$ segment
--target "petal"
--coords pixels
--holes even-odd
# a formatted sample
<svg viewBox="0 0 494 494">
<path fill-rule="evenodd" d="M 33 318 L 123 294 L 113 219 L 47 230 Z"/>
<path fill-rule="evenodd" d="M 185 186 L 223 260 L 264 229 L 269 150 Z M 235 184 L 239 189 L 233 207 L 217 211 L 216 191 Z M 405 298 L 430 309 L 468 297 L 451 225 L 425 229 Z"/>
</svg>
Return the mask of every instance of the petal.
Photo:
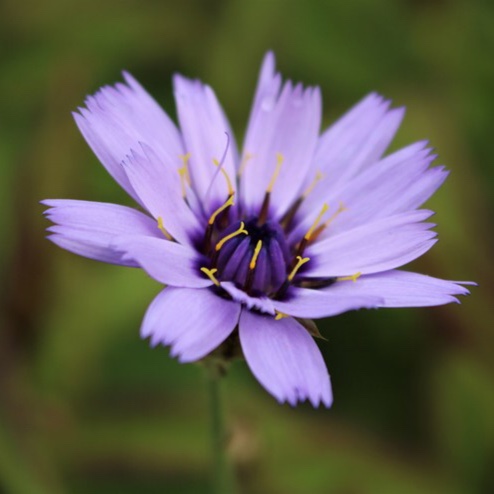
<svg viewBox="0 0 494 494">
<path fill-rule="evenodd" d="M 324 290 L 317 290 L 304 288 L 292 287 L 289 292 L 289 298 L 285 301 L 273 301 L 273 305 L 277 311 L 296 317 L 309 318 L 319 318 L 335 316 L 347 311 L 365 308 L 367 309 L 381 307 L 384 299 L 377 293 L 364 293 L 352 290 L 354 283 L 350 281 L 336 283 L 330 287 Z"/>
<path fill-rule="evenodd" d="M 276 66 L 275 56 L 273 52 L 269 51 L 265 56 L 262 62 L 253 104 L 249 121 L 250 122 L 260 110 L 261 106 L 271 106 L 275 104 L 275 101 L 280 91 L 282 79 L 280 74 L 275 72 Z"/>
<path fill-rule="evenodd" d="M 280 76 L 274 73 L 274 59 L 272 54 L 268 54 L 262 66 L 252 112 L 246 134 L 244 149 L 244 160 L 249 157 L 242 169 L 241 181 L 242 193 L 249 214 L 259 213 L 255 209 L 261 204 L 277 166 L 277 156 L 281 153 L 283 160 L 279 175 L 273 187 L 271 195 L 272 215 L 279 218 L 299 193 L 310 168 L 317 143 L 321 119 L 321 96 L 318 88 L 304 88 L 299 84 L 294 87 L 288 81 L 280 92 Z"/>
<path fill-rule="evenodd" d="M 189 168 L 193 187 L 199 198 L 204 203 L 208 214 L 226 200 L 229 194 L 227 183 L 213 160 L 221 161 L 224 155 L 222 167 L 231 181 L 231 185 L 235 188 L 236 166 L 238 152 L 230 126 L 213 90 L 199 81 L 185 78 L 176 74 L 173 79 L 175 97 L 180 125 L 186 150 L 190 155 Z"/>
<path fill-rule="evenodd" d="M 122 254 L 113 248 L 112 243 L 115 237 L 123 234 L 132 236 L 163 237 L 157 226 L 156 222 L 144 214 L 131 208 L 113 204 L 73 200 L 59 200 L 45 200 L 41 203 L 50 207 L 45 213 L 46 217 L 57 225 L 49 228 L 49 231 L 53 233 L 49 238 L 59 246 L 77 254 L 100 261 L 122 265 L 135 266 L 136 264 L 132 261 L 122 259 Z"/>
<path fill-rule="evenodd" d="M 310 187 L 317 175 L 316 183 L 308 197 L 304 199 L 298 217 L 305 218 L 315 211 L 319 211 L 323 203 L 331 200 L 332 196 L 339 194 L 343 187 L 362 172 L 368 169 L 373 168 L 389 145 L 400 124 L 404 114 L 403 108 L 389 110 L 390 103 L 375 93 L 369 95 L 323 133 L 318 143 L 311 172 L 307 177 L 302 190 Z"/>
<path fill-rule="evenodd" d="M 183 154 L 183 149 L 178 131 L 172 121 L 161 108 L 130 74 L 124 73 L 126 84 L 118 83 L 114 87 L 106 86 L 102 88 L 93 96 L 88 97 L 85 101 L 87 108 L 80 108 L 78 113 L 74 113 L 74 117 L 81 132 L 96 155 L 116 181 L 135 199 L 140 202 L 127 177 L 121 167 L 121 162 L 132 149 L 138 149 L 138 142 L 144 142 L 153 147 L 163 163 L 169 163 L 178 168 L 181 163 L 178 155 Z"/>
<path fill-rule="evenodd" d="M 267 314 L 275 315 L 275 311 L 273 301 L 265 296 L 261 297 L 252 297 L 250 296 L 242 290 L 237 288 L 234 283 L 228 282 L 221 282 L 221 286 L 233 299 L 235 301 L 245 306 L 249 309 L 254 309 Z"/>
<path fill-rule="evenodd" d="M 241 308 L 239 304 L 223 299 L 207 289 L 179 288 L 167 287 L 154 299 L 147 311 L 141 327 L 141 336 L 145 338 L 150 336 L 152 345 L 162 344 L 171 346 L 171 354 L 182 362 L 191 362 L 201 359 L 215 349 L 231 334 L 238 322 Z"/>
<path fill-rule="evenodd" d="M 417 195 L 417 189 L 425 184 L 423 179 L 428 167 L 435 157 L 430 155 L 430 149 L 425 148 L 427 142 L 418 142 L 400 150 L 384 158 L 338 189 L 315 190 L 301 203 L 295 222 L 296 226 L 290 234 L 291 238 L 295 241 L 307 232 L 324 203 L 331 205 L 344 204 L 345 212 L 336 218 L 331 224 L 331 229 L 325 230 L 333 232 L 347 230 L 371 220 L 410 210 L 422 205 L 412 198 Z M 431 194 L 423 195 L 424 200 Z M 324 231 L 321 238 L 325 236 Z"/>
<path fill-rule="evenodd" d="M 450 173 L 443 166 L 439 166 L 428 169 L 413 181 L 402 193 L 399 198 L 395 198 L 395 200 L 386 205 L 386 210 L 391 213 L 399 213 L 419 207 L 427 201 L 438 189 L 444 182 Z"/>
<path fill-rule="evenodd" d="M 431 172 L 435 175 L 437 170 L 441 173 L 445 173 L 440 168 L 426 170 L 436 156 L 428 154 L 430 150 L 426 149 L 404 160 L 396 159 L 399 152 L 389 156 L 351 181 L 339 192 L 329 197 L 329 202 L 336 202 L 336 198 L 344 204 L 347 209 L 330 227 L 332 233 L 349 230 L 359 225 L 400 213 L 410 211 L 422 204 L 416 200 L 417 194 L 425 185 L 425 180 Z M 431 195 L 429 190 L 421 198 L 425 200 Z"/>
<path fill-rule="evenodd" d="M 342 182 L 349 180 L 361 170 L 377 161 L 382 155 L 389 145 L 400 124 L 404 114 L 404 108 L 389 110 L 390 102 L 375 93 L 369 95 L 333 125 L 322 135 L 318 144 L 315 159 L 322 172 L 326 174 L 330 183 L 340 186 Z"/>
<path fill-rule="evenodd" d="M 272 317 L 259 315 L 243 309 L 239 323 L 239 329 L 240 339 L 244 355 L 252 372 L 262 385 L 281 403 L 286 401 L 293 406 L 299 401 L 309 399 L 313 406 L 318 406 L 320 402 L 327 407 L 331 407 L 332 397 L 330 379 L 322 356 L 316 344 L 304 327 L 292 318 L 285 318 L 277 321 Z"/>
<path fill-rule="evenodd" d="M 379 307 L 421 307 L 442 305 L 453 302 L 459 303 L 456 296 L 469 294 L 469 290 L 460 285 L 463 283 L 470 284 L 469 282 L 456 282 L 444 280 L 412 272 L 393 270 L 360 277 L 355 283 L 345 283 L 344 288 L 356 296 L 373 296 L 382 298 Z M 325 290 L 330 291 L 332 287 Z"/>
<path fill-rule="evenodd" d="M 166 229 L 179 243 L 191 245 L 201 230 L 200 224 L 194 212 L 189 208 L 182 195 L 180 181 L 178 173 L 166 173 L 158 156 L 150 146 L 140 144 L 142 153 L 132 152 L 123 164 L 128 177 L 134 189 L 138 194 L 147 210 L 157 219 L 161 218 Z"/>
<path fill-rule="evenodd" d="M 200 274 L 201 256 L 191 248 L 168 240 L 146 237 L 119 236 L 115 238 L 112 244 L 114 249 L 124 253 L 124 259 L 133 261 L 142 268 L 152 277 L 163 284 L 181 287 L 199 288 L 212 285 L 212 280 Z"/>
<path fill-rule="evenodd" d="M 318 143 L 316 157 L 318 161 L 327 162 L 326 158 L 333 157 L 330 153 L 338 154 L 351 140 L 357 136 L 364 138 L 372 129 L 372 125 L 380 119 L 389 107 L 389 103 L 383 97 L 376 93 L 370 93 L 357 103 L 324 131 Z"/>
<path fill-rule="evenodd" d="M 330 237 L 315 244 L 308 249 L 306 254 L 311 260 L 307 265 L 307 271 L 303 274 L 308 277 L 327 277 L 351 275 L 356 273 L 367 274 L 388 270 L 401 266 L 415 259 L 430 249 L 435 242 L 435 233 L 427 229 L 434 225 L 421 222 L 433 214 L 430 210 L 421 210 L 394 216 L 376 221 Z"/>
</svg>

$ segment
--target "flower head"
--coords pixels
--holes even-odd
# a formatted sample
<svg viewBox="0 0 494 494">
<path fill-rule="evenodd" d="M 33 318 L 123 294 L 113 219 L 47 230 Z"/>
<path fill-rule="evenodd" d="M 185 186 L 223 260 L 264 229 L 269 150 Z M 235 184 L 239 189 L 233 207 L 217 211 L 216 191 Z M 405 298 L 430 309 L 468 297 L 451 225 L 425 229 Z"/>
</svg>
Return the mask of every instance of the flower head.
<svg viewBox="0 0 494 494">
<path fill-rule="evenodd" d="M 275 70 L 274 56 L 269 52 L 263 61 L 242 152 L 238 151 L 232 131 L 211 87 L 176 74 L 173 82 L 179 122 L 178 127 L 131 76 L 124 72 L 125 82 L 98 90 L 74 116 L 83 136 L 111 175 L 144 211 L 111 204 L 69 200 L 46 200 L 47 216 L 53 223 L 49 239 L 65 249 L 96 260 L 144 269 L 150 276 L 166 286 L 149 306 L 141 328 L 141 336 L 150 338 L 152 344 L 170 345 L 172 354 L 184 363 L 202 359 L 238 331 L 243 353 L 254 375 L 273 396 L 292 405 L 304 400 L 331 406 L 332 394 L 328 371 L 304 319 L 327 317 L 360 308 L 428 306 L 457 302 L 456 296 L 469 293 L 461 284 L 396 269 L 428 251 L 436 241 L 427 219 L 434 213 L 419 208 L 440 186 L 448 174 L 443 167 L 430 167 L 435 157 L 423 141 L 383 157 L 403 117 L 404 109 L 390 109 L 390 103 L 375 93 L 369 95 L 320 135 L 321 101 L 320 89 L 284 82 Z"/>
</svg>

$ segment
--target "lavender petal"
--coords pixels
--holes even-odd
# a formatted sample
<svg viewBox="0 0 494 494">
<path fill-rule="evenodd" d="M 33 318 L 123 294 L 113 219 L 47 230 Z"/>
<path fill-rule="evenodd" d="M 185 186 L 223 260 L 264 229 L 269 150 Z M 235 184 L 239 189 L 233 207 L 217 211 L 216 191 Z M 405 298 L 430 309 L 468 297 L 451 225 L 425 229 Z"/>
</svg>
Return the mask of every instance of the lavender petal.
<svg viewBox="0 0 494 494">
<path fill-rule="evenodd" d="M 433 213 L 426 210 L 419 210 L 382 219 L 353 229 L 322 241 L 316 243 L 308 249 L 306 255 L 312 260 L 307 265 L 309 269 L 304 274 L 309 277 L 328 277 L 353 275 L 358 272 L 362 274 L 368 274 L 391 269 L 401 266 L 415 259 L 430 249 L 435 242 L 434 238 L 436 234 L 428 229 L 434 224 L 421 222 Z"/>
<path fill-rule="evenodd" d="M 243 309 L 240 317 L 239 326 L 240 340 L 245 357 L 252 372 L 259 381 L 280 403 L 287 402 L 293 406 L 300 401 L 309 400 L 315 408 L 321 403 L 327 407 L 331 407 L 332 397 L 330 379 L 322 356 L 316 344 L 305 328 L 292 318 L 277 320 L 269 316 L 258 315 Z"/>
<path fill-rule="evenodd" d="M 139 143 L 144 142 L 153 147 L 159 156 L 162 163 L 172 163 L 178 168 L 180 162 L 179 155 L 184 153 L 179 134 L 174 124 L 162 109 L 154 100 L 130 74 L 124 73 L 126 84 L 118 83 L 114 87 L 108 86 L 103 87 L 95 94 L 86 98 L 86 108 L 79 108 L 79 112 L 74 114 L 75 120 L 81 132 L 93 151 L 115 180 L 138 202 L 142 204 L 138 195 L 134 190 L 121 166 L 122 161 L 131 149 L 139 149 Z"/>
<path fill-rule="evenodd" d="M 244 156 L 251 155 L 242 172 L 241 188 L 246 210 L 256 215 L 277 165 L 277 155 L 281 154 L 283 158 L 280 172 L 271 192 L 272 215 L 279 218 L 297 196 L 310 169 L 317 142 L 321 119 L 321 95 L 318 88 L 304 88 L 299 84 L 294 87 L 290 82 L 285 83 L 280 94 L 280 76 L 274 73 L 274 57 L 269 53 L 262 66 L 253 108 L 247 129 L 244 147 Z"/>
<path fill-rule="evenodd" d="M 148 237 L 135 237 L 123 235 L 115 238 L 112 244 L 113 248 L 121 252 L 125 260 L 134 262 L 142 268 L 152 277 L 163 284 L 180 287 L 197 288 L 206 287 L 212 285 L 212 281 L 200 273 L 199 268 L 201 261 L 199 254 L 192 248 L 167 240 Z"/>
<path fill-rule="evenodd" d="M 148 308 L 141 327 L 141 334 L 143 338 L 151 337 L 151 342 L 153 346 L 160 344 L 171 346 L 171 355 L 178 358 L 181 363 L 190 362 L 198 360 L 204 357 L 219 346 L 231 333 L 237 325 L 241 309 L 239 304 L 223 299 L 206 289 L 180 288 L 167 287 L 160 292 Z"/>
<path fill-rule="evenodd" d="M 134 237 L 163 237 L 153 219 L 138 211 L 124 206 L 87 201 L 52 199 L 41 202 L 50 208 L 45 212 L 46 217 L 56 225 L 47 230 L 52 233 L 48 238 L 59 246 L 76 254 L 103 262 L 131 266 L 136 266 L 135 262 L 121 258 L 122 254 L 113 247 L 112 242 L 116 237 L 124 234 Z"/>
<path fill-rule="evenodd" d="M 188 206 L 182 197 L 180 181 L 178 172 L 174 171 L 164 172 L 164 165 L 152 148 L 142 143 L 140 152 L 133 151 L 131 155 L 127 156 L 124 167 L 128 177 L 134 189 L 139 195 L 143 203 L 148 210 L 156 219 L 161 218 L 165 228 L 171 236 L 183 244 L 193 245 L 193 240 L 201 231 L 201 225 L 195 214 Z"/>
<path fill-rule="evenodd" d="M 223 165 L 223 169 L 230 178 L 232 187 L 235 188 L 236 165 L 238 161 L 238 153 L 231 128 L 213 90 L 208 86 L 196 80 L 191 80 L 176 74 L 173 79 L 175 97 L 178 116 L 185 146 L 187 151 L 190 155 L 189 168 L 193 186 L 208 215 L 228 198 L 229 190 L 224 178 L 219 172 L 213 160 L 220 162 L 227 148 Z"/>
</svg>

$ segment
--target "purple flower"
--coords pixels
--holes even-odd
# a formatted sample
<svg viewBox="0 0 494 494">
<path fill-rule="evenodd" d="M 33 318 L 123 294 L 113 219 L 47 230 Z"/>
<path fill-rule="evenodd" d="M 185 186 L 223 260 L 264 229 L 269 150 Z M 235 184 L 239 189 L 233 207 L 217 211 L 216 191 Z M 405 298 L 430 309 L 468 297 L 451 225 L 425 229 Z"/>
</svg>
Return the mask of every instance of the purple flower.
<svg viewBox="0 0 494 494">
<path fill-rule="evenodd" d="M 323 359 L 307 328 L 307 318 L 322 318 L 361 308 L 433 306 L 458 301 L 456 296 L 469 293 L 461 284 L 396 269 L 428 251 L 436 241 L 428 220 L 433 211 L 418 209 L 440 186 L 448 175 L 443 167 L 430 167 L 435 157 L 423 141 L 382 157 L 404 117 L 404 108 L 390 109 L 390 103 L 377 94 L 370 94 L 320 135 L 321 97 L 319 88 L 283 83 L 271 52 L 264 59 L 241 154 L 238 150 L 227 119 L 210 86 L 176 75 L 173 80 L 179 128 L 129 74 L 124 73 L 125 83 L 100 89 L 74 117 L 86 140 L 111 175 L 145 212 L 119 205 L 70 200 L 46 200 L 48 218 L 56 225 L 49 227 L 51 241 L 74 253 L 105 262 L 141 268 L 165 287 L 149 306 L 140 331 L 144 338 L 150 337 L 152 345 L 170 345 L 172 355 L 184 363 L 202 359 L 237 332 L 245 359 L 260 383 L 279 401 L 294 404 L 308 399 L 314 405 L 332 405 L 331 382 Z"/>
</svg>

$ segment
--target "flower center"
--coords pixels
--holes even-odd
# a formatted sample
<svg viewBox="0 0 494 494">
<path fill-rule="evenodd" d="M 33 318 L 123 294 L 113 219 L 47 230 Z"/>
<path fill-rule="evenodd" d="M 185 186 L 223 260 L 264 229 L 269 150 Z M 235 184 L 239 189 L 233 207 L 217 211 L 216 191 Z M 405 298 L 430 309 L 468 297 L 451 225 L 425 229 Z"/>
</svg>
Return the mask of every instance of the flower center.
<svg viewBox="0 0 494 494">
<path fill-rule="evenodd" d="M 225 176 L 228 187 L 228 199 L 209 216 L 203 239 L 197 247 L 209 260 L 206 266 L 200 266 L 200 271 L 212 281 L 217 287 L 221 287 L 221 282 L 230 282 L 250 297 L 267 297 L 282 300 L 287 294 L 290 285 L 311 288 L 326 287 L 341 279 L 356 279 L 361 273 L 343 278 L 309 278 L 299 275 L 300 269 L 311 260 L 303 255 L 306 247 L 315 241 L 319 236 L 345 208 L 341 202 L 339 208 L 328 218 L 324 218 L 330 207 L 325 203 L 310 227 L 298 242 L 287 242 L 287 232 L 291 231 L 292 223 L 300 205 L 310 193 L 322 176 L 319 172 L 311 183 L 278 222 L 271 219 L 269 213 L 272 190 L 280 172 L 283 162 L 283 157 L 279 152 L 276 157 L 276 166 L 265 193 L 264 199 L 257 214 L 243 218 L 238 216 L 239 211 L 231 218 L 232 208 L 235 204 L 235 192 L 228 174 L 221 168 L 223 161 L 212 160 Z M 165 235 L 167 233 L 159 219 L 158 225 Z M 184 169 L 187 165 L 184 156 Z"/>
<path fill-rule="evenodd" d="M 250 295 L 257 296 L 264 294 L 270 296 L 276 293 L 287 279 L 291 258 L 283 231 L 277 222 L 267 221 L 263 225 L 258 225 L 259 218 L 254 217 L 244 222 L 238 221 L 232 224 L 222 232 L 216 248 L 212 258 L 213 267 L 217 269 L 215 276 L 222 281 L 231 281 Z M 222 243 L 224 239 L 228 240 Z"/>
</svg>

